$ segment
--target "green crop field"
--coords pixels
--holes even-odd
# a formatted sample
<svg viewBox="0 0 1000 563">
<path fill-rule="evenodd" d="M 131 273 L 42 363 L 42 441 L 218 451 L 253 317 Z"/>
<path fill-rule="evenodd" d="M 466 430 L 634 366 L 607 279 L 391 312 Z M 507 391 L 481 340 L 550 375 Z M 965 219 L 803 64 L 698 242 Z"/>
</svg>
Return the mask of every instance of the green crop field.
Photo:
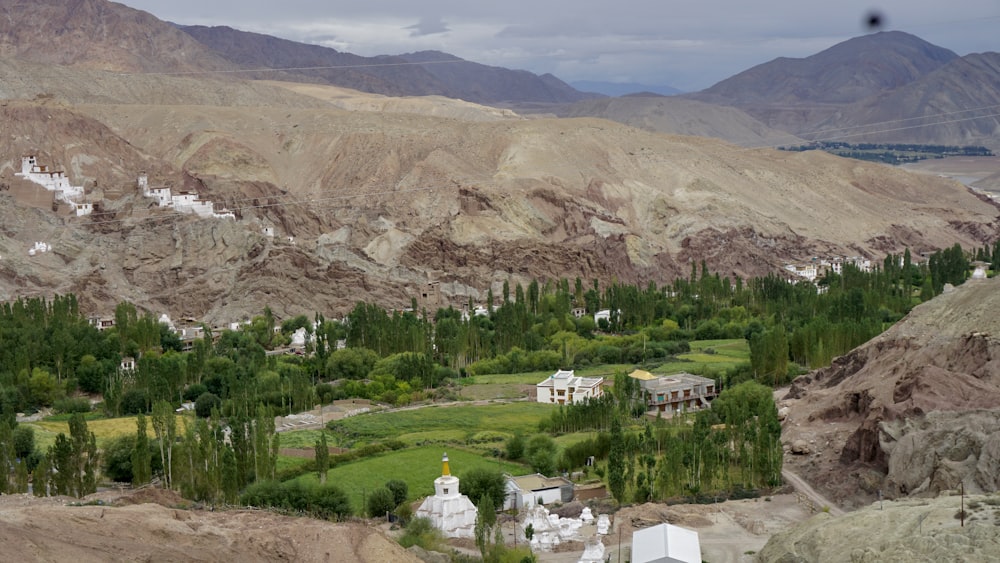
<svg viewBox="0 0 1000 563">
<path fill-rule="evenodd" d="M 434 494 L 433 480 L 441 475 L 441 459 L 444 452 L 448 453 L 451 472 L 460 478 L 466 472 L 477 467 L 493 467 L 514 475 L 531 473 L 528 467 L 491 458 L 467 450 L 434 446 L 425 446 L 400 450 L 338 466 L 328 471 L 328 482 L 336 484 L 349 494 L 353 511 L 360 512 L 363 508 L 365 496 L 373 490 L 384 485 L 386 481 L 397 478 L 408 483 L 410 501 Z M 318 477 L 314 472 L 297 478 L 318 483 Z"/>
<path fill-rule="evenodd" d="M 749 346 L 745 339 L 694 341 L 690 343 L 691 351 L 677 356 L 677 360 L 666 362 L 654 370 L 655 373 L 670 374 L 684 372 L 702 374 L 710 370 L 724 370 L 733 368 L 742 363 L 749 362 L 750 357 Z M 709 349 L 713 353 L 708 353 Z"/>
<path fill-rule="evenodd" d="M 494 431 L 512 435 L 516 433 L 532 434 L 536 432 L 539 421 L 549 416 L 554 407 L 532 402 L 512 402 L 480 405 L 433 406 L 417 409 L 359 415 L 331 423 L 330 427 L 338 437 L 341 446 L 356 441 L 367 442 L 398 438 L 402 436 L 433 436 L 435 432 L 447 432 L 450 440 L 460 437 L 457 431 L 462 433 L 462 441 L 469 439 L 479 432 Z"/>
<path fill-rule="evenodd" d="M 123 435 L 136 433 L 136 417 L 128 417 L 88 420 L 87 425 L 88 430 L 94 434 L 99 447 L 103 447 L 108 440 Z M 69 429 L 68 418 L 60 416 L 55 420 L 45 420 L 23 424 L 34 428 L 36 445 L 39 449 L 44 450 L 54 443 L 57 434 L 63 433 L 69 436 Z M 185 421 L 189 418 L 182 415 L 176 415 L 178 433 L 183 432 Z M 155 437 L 152 427 L 151 417 L 147 415 L 147 433 L 151 438 Z"/>
</svg>

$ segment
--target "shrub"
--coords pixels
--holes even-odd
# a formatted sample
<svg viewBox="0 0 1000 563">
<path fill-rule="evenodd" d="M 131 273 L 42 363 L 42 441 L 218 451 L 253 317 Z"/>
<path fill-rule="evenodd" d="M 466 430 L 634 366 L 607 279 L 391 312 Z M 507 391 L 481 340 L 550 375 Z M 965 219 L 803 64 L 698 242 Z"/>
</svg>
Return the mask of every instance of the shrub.
<svg viewBox="0 0 1000 563">
<path fill-rule="evenodd" d="M 443 540 L 442 536 L 439 530 L 434 527 L 430 519 L 423 517 L 419 517 L 411 519 L 406 527 L 405 532 L 399 539 L 399 544 L 406 548 L 417 545 L 426 550 L 431 551 L 439 551 Z"/>
<path fill-rule="evenodd" d="M 129 434 L 110 439 L 104 447 L 101 457 L 103 474 L 109 479 L 116 482 L 126 482 L 131 483 L 133 479 L 132 455 L 136 442 L 136 435 Z"/>
<path fill-rule="evenodd" d="M 385 487 L 381 487 L 372 491 L 370 495 L 367 499 L 367 512 L 370 517 L 382 517 L 387 513 L 392 512 L 396 505 L 394 501 L 394 496 L 392 491 Z"/>
<path fill-rule="evenodd" d="M 393 493 L 394 506 L 398 506 L 404 503 L 408 497 L 408 485 L 405 481 L 394 479 L 386 482 L 385 487 Z"/>
<path fill-rule="evenodd" d="M 19 425 L 13 431 L 13 443 L 15 456 L 22 459 L 26 458 L 34 452 L 35 446 L 34 430 L 31 426 Z"/>
<path fill-rule="evenodd" d="M 123 394 L 121 401 L 121 411 L 123 415 L 132 415 L 147 412 L 148 398 L 147 394 L 144 390 L 136 389 L 131 389 Z"/>
<path fill-rule="evenodd" d="M 317 487 L 314 492 L 313 507 L 313 512 L 316 517 L 328 519 L 331 518 L 342 518 L 350 515 L 352 512 L 348 496 L 344 491 L 335 485 L 328 483 Z"/>
<path fill-rule="evenodd" d="M 213 408 L 217 409 L 221 407 L 222 403 L 221 399 L 213 393 L 205 392 L 199 396 L 195 402 L 195 411 L 197 415 L 202 418 L 207 418 L 211 416 L 211 412 Z"/>
</svg>

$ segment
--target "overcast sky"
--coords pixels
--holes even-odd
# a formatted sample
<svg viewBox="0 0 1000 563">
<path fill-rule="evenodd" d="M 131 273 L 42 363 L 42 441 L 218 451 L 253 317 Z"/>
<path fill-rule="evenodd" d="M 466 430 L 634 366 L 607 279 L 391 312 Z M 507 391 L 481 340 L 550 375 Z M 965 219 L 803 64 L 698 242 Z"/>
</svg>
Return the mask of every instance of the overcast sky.
<svg viewBox="0 0 1000 563">
<path fill-rule="evenodd" d="M 935 2 L 904 0 L 818 2 L 813 0 L 617 0 L 599 2 L 591 0 L 355 0 L 123 0 L 125 4 L 179 24 L 222 25 L 325 46 L 365 56 L 438 49 L 474 62 L 555 75 L 565 81 L 586 80 L 671 85 L 686 91 L 700 90 L 736 73 L 779 56 L 804 57 L 866 32 L 865 16 L 874 10 L 884 16 L 884 29 L 905 31 L 963 55 L 973 52 L 1000 51 L 1000 0 L 955 0 Z"/>
</svg>

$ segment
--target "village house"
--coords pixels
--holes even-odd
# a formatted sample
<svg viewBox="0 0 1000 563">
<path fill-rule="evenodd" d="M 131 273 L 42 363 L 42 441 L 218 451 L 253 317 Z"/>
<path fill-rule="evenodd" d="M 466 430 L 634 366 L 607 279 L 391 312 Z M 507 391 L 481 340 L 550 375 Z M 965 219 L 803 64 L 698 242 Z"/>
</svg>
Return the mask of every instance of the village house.
<svg viewBox="0 0 1000 563">
<path fill-rule="evenodd" d="M 573 370 L 560 370 L 536 385 L 537 401 L 541 403 L 560 404 L 569 404 L 580 403 L 589 398 L 596 398 L 602 396 L 604 379 L 600 377 L 596 378 L 586 378 L 576 376 Z"/>
<path fill-rule="evenodd" d="M 536 505 L 571 502 L 574 497 L 574 484 L 564 477 L 546 477 L 538 473 L 528 475 L 518 476 L 505 475 L 505 484 L 506 498 L 503 506 L 503 510 L 531 508 Z"/>
<path fill-rule="evenodd" d="M 695 410 L 708 407 L 717 394 L 715 382 L 711 379 L 687 373 L 674 374 L 669 376 L 656 376 L 642 370 L 636 370 L 629 374 L 632 378 L 638 380 L 646 398 L 646 403 L 649 410 L 670 414 Z"/>
</svg>

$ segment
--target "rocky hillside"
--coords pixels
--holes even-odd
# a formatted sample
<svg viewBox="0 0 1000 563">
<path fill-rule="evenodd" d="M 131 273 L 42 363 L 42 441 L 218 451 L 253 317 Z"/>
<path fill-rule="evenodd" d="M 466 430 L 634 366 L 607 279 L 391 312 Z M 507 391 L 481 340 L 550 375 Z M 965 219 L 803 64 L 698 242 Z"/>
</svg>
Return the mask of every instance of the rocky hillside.
<svg viewBox="0 0 1000 563">
<path fill-rule="evenodd" d="M 920 306 L 883 334 L 833 362 L 830 367 L 796 379 L 783 404 L 788 408 L 782 439 L 791 442 L 798 440 L 814 444 L 812 455 L 792 456 L 787 463 L 830 495 L 850 505 L 872 500 L 880 489 L 890 498 L 912 494 L 933 495 L 963 484 L 969 492 L 988 492 L 1000 489 L 1000 396 L 1000 322 L 993 312 L 1000 304 L 1000 278 L 986 281 L 972 280 Z"/>
<path fill-rule="evenodd" d="M 0 5 L 0 57 L 15 58 L 25 61 L 74 66 L 80 68 L 124 72 L 174 72 L 228 69 L 233 66 L 203 47 L 189 36 L 147 13 L 105 0 L 1 0 Z"/>
<path fill-rule="evenodd" d="M 820 561 L 833 563 L 864 562 L 905 563 L 916 561 L 948 561 L 973 563 L 995 561 L 1000 550 L 1000 496 L 967 496 L 964 500 L 967 513 L 964 528 L 958 517 L 963 501 L 956 493 L 931 499 L 911 499 L 874 504 L 840 517 L 819 514 L 804 522 L 772 537 L 758 555 L 757 561 L 803 562 Z"/>
<path fill-rule="evenodd" d="M 954 182 L 820 154 L 741 149 L 716 140 L 665 136 L 597 119 L 519 119 L 513 114 L 471 119 L 432 115 L 441 108 L 434 99 L 422 111 L 416 99 L 401 113 L 387 113 L 381 102 L 344 109 L 331 105 L 343 90 L 323 94 L 319 84 L 299 95 L 275 84 L 246 84 L 254 106 L 210 104 L 221 93 L 203 94 L 197 80 L 147 76 L 140 84 L 153 90 L 156 80 L 178 91 L 191 84 L 188 100 L 205 105 L 68 104 L 60 98 L 6 103 L 4 118 L 13 134 L 0 142 L 0 169 L 9 178 L 24 153 L 37 152 L 45 163 L 66 167 L 75 183 L 88 186 L 101 201 L 101 214 L 81 219 L 60 217 L 8 194 L 0 211 L 0 292 L 4 296 L 76 291 L 88 308 L 101 310 L 124 297 L 152 310 L 225 321 L 272 306 L 280 316 L 318 310 L 342 313 L 360 298 L 403 306 L 430 280 L 440 281 L 446 297 L 457 304 L 480 298 L 488 287 L 537 277 L 666 282 L 689 271 L 691 261 L 702 261 L 726 275 L 758 275 L 780 268 L 784 262 L 816 255 L 845 255 L 980 244 L 996 236 L 997 207 Z M 149 172 L 152 183 L 193 190 L 236 211 L 239 221 L 200 220 L 153 208 L 135 193 L 134 180 L 140 169 Z M 122 94 L 85 74 L 75 79 L 73 96 L 99 101 Z M 54 253 L 29 259 L 25 251 L 35 240 L 51 243 Z M 273 240 L 262 234 L 268 224 L 276 229 Z M 489 112 L 465 108 L 479 117 Z"/>
<path fill-rule="evenodd" d="M 770 128 L 738 108 L 701 102 L 673 96 L 632 95 L 622 97 L 587 100 L 552 109 L 553 113 L 560 117 L 596 117 L 614 121 L 638 128 L 661 133 L 719 138 L 735 144 L 754 147 L 767 146 L 796 145 L 805 142 L 791 134 Z"/>
</svg>

